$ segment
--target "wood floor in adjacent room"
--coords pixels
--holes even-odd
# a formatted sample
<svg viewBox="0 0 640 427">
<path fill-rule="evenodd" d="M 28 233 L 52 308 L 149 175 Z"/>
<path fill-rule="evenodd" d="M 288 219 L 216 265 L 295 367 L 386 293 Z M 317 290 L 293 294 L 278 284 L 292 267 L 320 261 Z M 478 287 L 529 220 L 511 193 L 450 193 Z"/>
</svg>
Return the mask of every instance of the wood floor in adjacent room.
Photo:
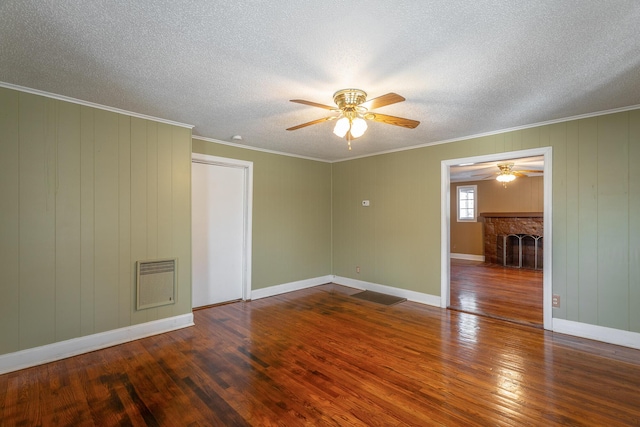
<svg viewBox="0 0 640 427">
<path fill-rule="evenodd" d="M 450 268 L 450 308 L 470 313 L 502 319 L 538 327 L 543 327 L 543 270 L 521 269 L 507 267 L 475 261 L 451 259 Z"/>
<path fill-rule="evenodd" d="M 547 332 L 537 328 L 411 302 L 384 306 L 350 297 L 356 290 L 335 285 L 326 285 L 250 302 L 239 302 L 194 312 L 196 326 L 152 337 L 33 368 L 0 376 L 0 426 L 113 426 L 118 425 L 151 426 L 277 426 L 460 426 L 581 425 L 605 426 L 640 425 L 640 351 Z"/>
</svg>

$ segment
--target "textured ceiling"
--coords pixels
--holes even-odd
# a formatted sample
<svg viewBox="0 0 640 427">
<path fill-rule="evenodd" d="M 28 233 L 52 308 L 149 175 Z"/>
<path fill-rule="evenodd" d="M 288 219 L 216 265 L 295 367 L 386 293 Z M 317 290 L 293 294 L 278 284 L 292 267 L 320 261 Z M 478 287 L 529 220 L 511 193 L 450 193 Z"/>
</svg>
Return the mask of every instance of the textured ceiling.
<svg viewBox="0 0 640 427">
<path fill-rule="evenodd" d="M 233 135 L 241 135 L 245 145 L 326 160 L 344 159 L 640 104 L 640 2 L 636 0 L 532 0 L 358 1 L 330 0 L 311 2 L 296 0 L 251 1 L 177 1 L 141 0 L 133 1 L 1 0 L 0 5 L 0 81 L 193 125 L 193 134 L 229 142 Z M 412 130 L 370 121 L 368 133 L 353 142 L 353 150 L 348 152 L 346 141 L 333 135 L 330 121 L 288 133 L 285 128 L 328 115 L 326 110 L 287 102 L 299 98 L 331 105 L 334 91 L 349 87 L 364 89 L 372 98 L 393 91 L 407 98 L 405 102 L 381 108 L 377 112 L 420 120 L 422 125 Z"/>
</svg>

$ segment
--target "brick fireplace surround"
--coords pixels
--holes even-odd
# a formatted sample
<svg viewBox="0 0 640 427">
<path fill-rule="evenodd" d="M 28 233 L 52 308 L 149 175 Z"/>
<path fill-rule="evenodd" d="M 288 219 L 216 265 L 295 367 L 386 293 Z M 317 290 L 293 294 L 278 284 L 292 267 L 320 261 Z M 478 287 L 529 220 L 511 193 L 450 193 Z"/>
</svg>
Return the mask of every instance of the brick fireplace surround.
<svg viewBox="0 0 640 427">
<path fill-rule="evenodd" d="M 501 212 L 499 213 L 480 213 L 479 216 L 483 224 L 483 233 L 485 262 L 495 264 L 503 265 L 502 254 L 498 254 L 498 246 L 502 247 L 502 236 L 515 235 L 522 235 L 543 236 L 543 212 Z M 540 259 L 542 259 L 542 239 L 540 239 L 539 252 Z"/>
</svg>

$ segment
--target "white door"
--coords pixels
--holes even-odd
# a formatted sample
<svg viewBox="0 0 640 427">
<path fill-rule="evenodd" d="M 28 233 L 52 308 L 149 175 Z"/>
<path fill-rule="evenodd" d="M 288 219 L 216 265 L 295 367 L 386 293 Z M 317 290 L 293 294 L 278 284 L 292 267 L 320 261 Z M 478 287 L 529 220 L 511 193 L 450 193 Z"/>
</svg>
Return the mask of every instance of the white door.
<svg viewBox="0 0 640 427">
<path fill-rule="evenodd" d="M 236 167 L 193 162 L 192 170 L 192 307 L 198 307 L 240 299 L 243 295 L 243 254 L 245 207 L 245 169 Z"/>
</svg>

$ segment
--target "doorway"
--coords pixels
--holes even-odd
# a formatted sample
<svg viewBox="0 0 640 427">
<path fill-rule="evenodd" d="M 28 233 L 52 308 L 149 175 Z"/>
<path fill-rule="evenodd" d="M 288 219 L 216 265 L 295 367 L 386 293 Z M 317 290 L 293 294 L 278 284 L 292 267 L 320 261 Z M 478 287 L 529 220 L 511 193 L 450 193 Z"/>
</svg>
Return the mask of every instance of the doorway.
<svg viewBox="0 0 640 427">
<path fill-rule="evenodd" d="M 203 307 L 241 299 L 250 299 L 251 279 L 251 217 L 252 163 L 200 154 L 192 154 L 192 307 Z"/>
<path fill-rule="evenodd" d="M 543 243 L 544 271 L 537 274 L 542 276 L 542 322 L 545 329 L 552 329 L 552 318 L 551 295 L 552 291 L 551 278 L 551 249 L 552 245 L 551 224 L 551 184 L 552 180 L 551 171 L 551 158 L 552 150 L 550 146 L 542 148 L 467 158 L 446 160 L 441 163 L 441 180 L 442 184 L 441 211 L 442 218 L 441 226 L 441 305 L 444 309 L 451 305 L 451 283 L 452 279 L 451 252 L 451 227 L 452 215 L 455 221 L 455 212 L 451 213 L 451 198 L 457 195 L 451 192 L 451 168 L 458 165 L 469 163 L 480 163 L 500 161 L 506 161 L 511 159 L 535 156 L 543 156 L 544 160 L 543 176 L 544 198 L 544 236 Z M 455 273 L 467 274 L 468 278 L 478 278 L 483 272 L 475 269 L 481 267 L 479 263 L 467 263 L 456 260 L 454 263 Z M 452 280 L 459 280 L 459 275 Z"/>
</svg>

